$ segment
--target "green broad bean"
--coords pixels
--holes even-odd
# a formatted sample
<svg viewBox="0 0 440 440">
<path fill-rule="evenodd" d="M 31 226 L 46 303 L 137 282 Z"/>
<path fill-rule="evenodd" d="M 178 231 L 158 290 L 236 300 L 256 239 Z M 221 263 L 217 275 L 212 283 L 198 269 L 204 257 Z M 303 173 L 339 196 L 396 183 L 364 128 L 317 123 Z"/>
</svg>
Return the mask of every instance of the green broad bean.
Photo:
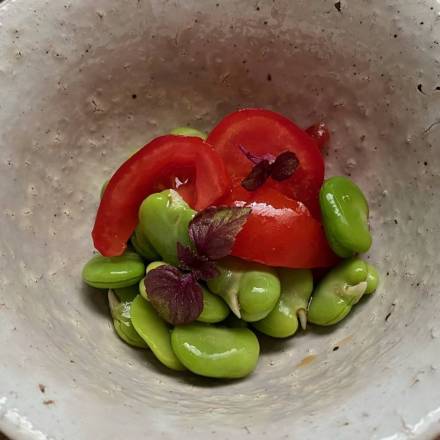
<svg viewBox="0 0 440 440">
<path fill-rule="evenodd" d="M 149 273 L 150 271 L 155 269 L 161 266 L 166 265 L 167 264 L 163 261 L 154 261 L 150 263 L 149 263 L 146 269 L 146 273 Z"/>
<path fill-rule="evenodd" d="M 149 261 L 156 260 L 160 257 L 148 239 L 143 232 L 142 228 L 138 225 L 135 230 L 131 238 L 131 242 L 136 252 L 144 258 Z"/>
<path fill-rule="evenodd" d="M 106 257 L 99 255 L 93 257 L 83 268 L 82 275 L 84 282 L 93 287 L 105 289 L 110 289 L 126 287 L 137 284 L 142 278 L 145 272 L 145 266 L 140 256 L 133 252 L 126 252 L 124 255 L 116 257 Z"/>
<path fill-rule="evenodd" d="M 146 289 L 145 282 L 145 278 L 144 278 L 139 282 L 138 289 L 139 293 L 145 300 L 149 301 L 149 300 Z"/>
<path fill-rule="evenodd" d="M 322 219 L 327 239 L 334 252 L 341 257 L 345 258 L 353 256 L 356 253 L 362 253 L 368 251 L 371 246 L 372 240 L 369 228 L 368 220 L 369 210 L 367 201 L 364 195 L 358 186 L 349 179 L 341 176 L 336 176 L 325 181 L 320 191 L 320 204 L 322 215 Z"/>
<path fill-rule="evenodd" d="M 375 292 L 379 284 L 380 278 L 379 274 L 376 268 L 369 264 L 367 264 L 368 275 L 367 276 L 367 288 L 365 292 L 367 294 L 371 294 Z"/>
<path fill-rule="evenodd" d="M 207 285 L 211 292 L 222 297 L 229 306 L 232 311 L 237 317 L 249 322 L 259 321 L 267 316 L 274 308 L 280 296 L 280 283 L 275 270 L 257 263 L 248 262 L 230 257 L 223 260 L 217 264 L 220 274 L 215 278 L 208 281 Z"/>
<path fill-rule="evenodd" d="M 157 314 L 151 304 L 139 295 L 132 301 L 131 312 L 131 320 L 135 329 L 140 336 L 147 344 L 159 361 L 169 368 L 179 371 L 186 369 L 173 352 L 171 345 L 171 339 L 170 330 L 168 326 Z"/>
<path fill-rule="evenodd" d="M 306 329 L 308 303 L 313 290 L 313 276 L 311 270 L 279 269 L 277 270 L 281 285 L 281 294 L 277 304 L 267 317 L 260 321 L 253 323 L 253 326 L 259 331 L 272 337 L 281 338 L 286 338 L 295 334 L 300 324 L 303 329 Z"/>
<path fill-rule="evenodd" d="M 224 301 L 220 297 L 209 292 L 206 288 L 202 287 L 203 297 L 203 309 L 201 313 L 197 319 L 197 321 L 207 323 L 217 323 L 222 321 L 228 317 L 230 311 L 228 307 Z"/>
<path fill-rule="evenodd" d="M 170 132 L 170 134 L 174 135 L 185 136 L 198 137 L 202 139 L 202 140 L 206 140 L 207 138 L 207 134 L 196 129 L 189 127 L 177 127 Z"/>
<path fill-rule="evenodd" d="M 165 190 L 165 191 L 151 195 L 144 200 L 139 211 L 139 217 L 141 228 L 146 236 L 165 262 L 178 267 L 178 262 L 176 245 L 178 241 L 184 245 L 190 245 L 188 230 L 189 224 L 197 212 L 192 210 L 177 192 L 173 190 Z"/>
<path fill-rule="evenodd" d="M 241 378 L 247 376 L 255 369 L 259 356 L 259 346 L 258 339 L 250 329 L 218 327 L 200 323 L 194 323 L 189 325 L 175 327 L 172 332 L 171 341 L 174 352 L 184 366 L 195 374 L 213 378 Z"/>
<path fill-rule="evenodd" d="M 147 345 L 134 328 L 131 321 L 131 315 L 130 310 L 131 306 L 131 302 L 127 301 L 122 301 L 120 302 L 114 292 L 110 289 L 108 292 L 108 300 L 112 318 L 115 330 L 118 335 L 123 341 L 132 346 L 140 348 L 147 348 Z"/>
<path fill-rule="evenodd" d="M 122 288 L 117 288 L 113 289 L 113 291 L 117 298 L 122 302 L 129 302 L 133 301 L 135 297 L 139 294 L 138 287 L 135 285 L 134 285 Z"/>
<path fill-rule="evenodd" d="M 308 313 L 308 321 L 314 324 L 325 326 L 336 324 L 346 317 L 354 305 L 358 303 L 361 298 L 366 292 L 368 284 L 367 280 L 368 276 L 368 268 L 365 262 L 357 258 L 353 258 L 342 263 L 332 270 L 322 279 L 313 293 L 309 306 Z"/>
</svg>

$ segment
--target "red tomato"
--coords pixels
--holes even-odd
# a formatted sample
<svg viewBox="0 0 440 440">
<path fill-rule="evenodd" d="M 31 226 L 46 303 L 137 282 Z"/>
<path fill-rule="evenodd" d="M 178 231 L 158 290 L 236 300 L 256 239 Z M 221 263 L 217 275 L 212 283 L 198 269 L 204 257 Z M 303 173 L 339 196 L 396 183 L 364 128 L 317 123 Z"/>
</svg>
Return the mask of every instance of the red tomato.
<svg viewBox="0 0 440 440">
<path fill-rule="evenodd" d="M 198 138 L 168 135 L 156 138 L 127 160 L 116 172 L 110 180 L 102 198 L 98 211 L 92 235 L 96 249 L 104 256 L 115 256 L 123 254 L 126 248 L 126 244 L 138 222 L 138 210 L 142 202 L 147 196 L 164 188 L 175 187 L 175 179 L 187 181 L 179 190 L 184 191 L 187 197 L 193 200 L 192 206 L 198 210 L 202 210 L 216 202 L 230 187 L 230 180 L 221 157 L 210 145 Z"/>
<path fill-rule="evenodd" d="M 316 144 L 317 144 L 318 148 L 322 150 L 329 141 L 330 139 L 330 133 L 327 126 L 324 122 L 320 122 L 307 128 L 306 133 L 315 140 Z"/>
<path fill-rule="evenodd" d="M 244 227 L 238 235 L 232 251 L 232 255 L 248 260 L 259 262 L 271 266 L 295 268 L 307 268 L 328 267 L 334 265 L 339 260 L 330 249 L 320 222 L 313 218 L 307 208 L 303 203 L 291 199 L 274 189 L 263 187 L 252 193 L 248 192 L 240 187 L 235 187 L 231 193 L 221 199 L 220 203 L 238 206 L 248 206 L 252 208 L 252 212 Z"/>
<path fill-rule="evenodd" d="M 239 149 L 240 144 L 250 152 L 260 156 L 269 153 L 275 156 L 286 151 L 293 151 L 299 160 L 299 165 L 292 177 L 281 182 L 277 182 L 270 178 L 263 186 L 275 189 L 291 198 L 303 202 L 318 218 L 320 212 L 319 208 L 318 195 L 324 179 L 324 162 L 321 154 L 316 144 L 307 134 L 288 119 L 274 112 L 261 109 L 245 109 L 233 113 L 225 117 L 213 130 L 208 137 L 207 142 L 214 146 L 222 157 L 231 176 L 234 186 L 238 186 L 241 182 L 250 172 L 253 165 Z"/>
</svg>

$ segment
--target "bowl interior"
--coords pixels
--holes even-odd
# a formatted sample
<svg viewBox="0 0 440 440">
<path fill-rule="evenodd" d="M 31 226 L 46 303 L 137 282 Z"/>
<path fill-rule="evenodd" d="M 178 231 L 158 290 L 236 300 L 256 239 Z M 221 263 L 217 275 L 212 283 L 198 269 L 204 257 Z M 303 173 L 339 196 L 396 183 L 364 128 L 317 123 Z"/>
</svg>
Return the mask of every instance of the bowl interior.
<svg viewBox="0 0 440 440">
<path fill-rule="evenodd" d="M 172 437 L 178 433 L 184 438 L 241 438 L 251 433 L 256 438 L 403 438 L 440 432 L 440 396 L 437 391 L 440 304 L 436 300 L 439 232 L 437 192 L 440 180 L 439 125 L 439 4 L 433 0 L 410 5 L 388 0 L 337 2 L 286 0 L 251 2 L 232 1 L 180 2 L 95 0 L 70 3 L 35 0 L 32 9 L 22 2 L 6 1 L 0 5 L 0 162 L 1 212 L 0 250 L 0 428 L 15 438 L 109 438 Z M 266 107 L 284 114 L 303 126 L 325 119 L 332 131 L 332 142 L 326 153 L 327 175 L 344 174 L 352 177 L 365 190 L 370 203 L 374 245 L 366 258 L 378 266 L 382 275 L 381 287 L 371 299 L 362 302 L 343 323 L 330 330 L 311 329 L 284 342 L 262 338 L 263 353 L 257 371 L 247 380 L 226 383 L 166 371 L 147 353 L 130 349 L 115 337 L 103 293 L 83 286 L 79 273 L 92 251 L 90 235 L 102 183 L 131 152 L 155 136 L 184 124 L 208 131 L 224 114 L 242 107 Z"/>
</svg>

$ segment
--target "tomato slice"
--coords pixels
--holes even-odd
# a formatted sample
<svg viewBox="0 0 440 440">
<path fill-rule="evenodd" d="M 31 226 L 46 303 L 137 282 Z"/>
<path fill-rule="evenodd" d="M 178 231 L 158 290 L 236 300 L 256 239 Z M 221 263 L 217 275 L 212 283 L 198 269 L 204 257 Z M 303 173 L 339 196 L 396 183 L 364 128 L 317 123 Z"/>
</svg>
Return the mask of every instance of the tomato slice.
<svg viewBox="0 0 440 440">
<path fill-rule="evenodd" d="M 250 172 L 252 168 L 252 164 L 240 150 L 239 146 L 244 146 L 247 150 L 259 156 L 269 153 L 275 156 L 286 151 L 293 151 L 299 160 L 299 165 L 292 177 L 281 182 L 277 182 L 270 178 L 263 186 L 275 189 L 293 199 L 303 202 L 312 212 L 315 216 L 319 217 L 319 209 L 318 194 L 324 178 L 324 163 L 323 158 L 314 140 L 292 122 L 278 113 L 261 109 L 247 109 L 237 111 L 225 117 L 209 134 L 207 142 L 214 146 L 222 157 L 231 176 L 234 186 L 238 186 L 241 182 Z"/>
<path fill-rule="evenodd" d="M 337 263 L 338 258 L 329 247 L 323 228 L 319 221 L 314 218 L 303 203 L 292 199 L 273 189 L 264 186 L 251 194 L 240 187 L 236 187 L 226 196 L 219 201 L 229 206 L 248 206 L 252 208 L 252 212 L 241 232 L 238 235 L 232 251 L 232 255 L 271 266 L 295 268 L 308 268 L 329 267 Z"/>
<path fill-rule="evenodd" d="M 230 189 L 230 180 L 222 159 L 216 151 L 208 144 L 199 138 L 168 135 L 157 138 L 145 146 L 124 163 L 116 172 L 110 180 L 104 194 L 100 204 L 92 233 L 95 247 L 103 256 L 117 256 L 123 254 L 126 248 L 126 244 L 138 222 L 138 210 L 143 200 L 149 195 L 160 190 L 164 186 L 168 188 L 173 186 L 171 182 L 183 173 L 185 181 L 178 190 L 182 191 L 187 197 L 193 199 L 192 207 L 197 210 L 202 210 L 216 202 L 224 193 Z"/>
</svg>

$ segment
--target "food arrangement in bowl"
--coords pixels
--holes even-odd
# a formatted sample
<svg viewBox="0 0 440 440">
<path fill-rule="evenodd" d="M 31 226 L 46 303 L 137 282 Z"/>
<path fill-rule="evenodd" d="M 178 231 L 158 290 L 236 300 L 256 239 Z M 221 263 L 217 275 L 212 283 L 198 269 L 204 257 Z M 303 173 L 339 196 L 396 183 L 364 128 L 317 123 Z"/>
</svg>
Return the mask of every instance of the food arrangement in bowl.
<svg viewBox="0 0 440 440">
<path fill-rule="evenodd" d="M 359 187 L 347 177 L 337 176 L 324 180 L 324 160 L 321 151 L 330 137 L 323 122 L 304 131 L 279 113 L 261 109 L 243 109 L 226 116 L 208 135 L 188 127 L 175 128 L 170 134 L 154 139 L 130 157 L 104 185 L 92 235 L 95 247 L 101 253 L 92 258 L 83 268 L 83 281 L 106 292 L 115 330 L 120 338 L 133 347 L 151 350 L 160 362 L 172 370 L 188 370 L 200 376 L 229 379 L 246 377 L 255 369 L 261 351 L 257 336 L 261 333 L 274 338 L 289 338 L 309 323 L 320 326 L 335 325 L 345 318 L 359 301 L 376 290 L 379 280 L 378 270 L 357 255 L 368 251 L 372 242 L 368 221 L 369 211 L 367 200 Z"/>
<path fill-rule="evenodd" d="M 60 2 L 6 0 L 0 3 L 0 80 L 0 180 L 2 185 L 0 243 L 0 430 L 12 439 L 189 438 L 195 440 L 290 438 L 313 439 L 433 439 L 439 434 L 439 315 L 437 258 L 440 236 L 438 217 L 439 141 L 438 1 L 403 2 L 384 0 L 332 2 L 296 0 L 185 2 L 103 0 Z M 306 331 L 301 330 L 302 311 L 297 312 L 298 328 L 293 337 L 277 338 L 262 333 L 251 321 L 245 325 L 258 339 L 260 351 L 256 369 L 242 380 L 212 379 L 164 366 L 137 331 L 133 337 L 143 348 L 136 349 L 119 339 L 109 315 L 108 291 L 112 289 L 112 307 L 125 302 L 120 287 L 94 289 L 83 282 L 80 273 L 93 251 L 90 236 L 98 207 L 100 187 L 137 148 L 181 125 L 210 133 L 221 119 L 240 108 L 266 108 L 282 114 L 304 128 L 325 120 L 332 139 L 322 151 L 327 179 L 347 175 L 368 198 L 372 248 L 360 258 L 380 269 L 380 288 L 372 295 L 365 294 L 338 325 L 322 326 L 308 322 Z M 252 192 L 241 186 L 256 165 L 249 157 L 268 154 L 240 141 L 239 156 L 226 157 L 209 141 L 220 155 L 241 205 L 218 199 L 211 207 L 262 207 L 266 203 L 242 199 L 274 190 L 305 206 L 324 232 L 325 243 L 332 249 L 319 202 L 314 207 L 300 194 L 282 192 L 280 183 L 269 174 L 264 184 Z M 233 260 L 250 264 L 264 238 L 252 213 L 235 239 L 230 255 L 213 263 Z M 199 278 L 198 282 L 219 300 L 229 316 L 220 322 L 201 323 L 197 320 L 181 325 L 167 324 L 167 331 L 180 327 L 236 328 L 241 323 L 224 299 Z M 190 169 L 175 182 L 164 182 L 139 201 L 168 190 L 175 190 L 193 211 L 204 212 L 181 184 L 194 175 Z M 268 252 L 284 243 L 281 235 L 273 234 L 265 246 L 267 257 L 299 258 L 291 245 L 276 254 Z M 339 262 L 312 271 L 314 296 L 324 276 L 347 259 L 333 251 Z M 134 233 L 123 238 L 129 252 L 138 254 L 142 235 Z M 257 261 L 275 271 L 281 285 L 283 271 L 310 271 Z M 150 263 L 165 261 L 156 248 L 154 257 L 142 257 L 143 279 Z M 230 167 L 242 158 L 245 169 L 236 179 Z M 251 246 L 239 247 L 247 229 L 253 225 Z M 300 245 L 309 237 L 314 225 L 295 237 Z M 183 275 L 194 272 L 172 263 Z M 272 154 L 276 158 L 288 150 L 284 147 Z M 236 257 L 236 247 L 250 254 Z M 295 326 L 289 319 L 286 334 Z M 262 165 L 262 176 L 272 168 Z"/>
</svg>

